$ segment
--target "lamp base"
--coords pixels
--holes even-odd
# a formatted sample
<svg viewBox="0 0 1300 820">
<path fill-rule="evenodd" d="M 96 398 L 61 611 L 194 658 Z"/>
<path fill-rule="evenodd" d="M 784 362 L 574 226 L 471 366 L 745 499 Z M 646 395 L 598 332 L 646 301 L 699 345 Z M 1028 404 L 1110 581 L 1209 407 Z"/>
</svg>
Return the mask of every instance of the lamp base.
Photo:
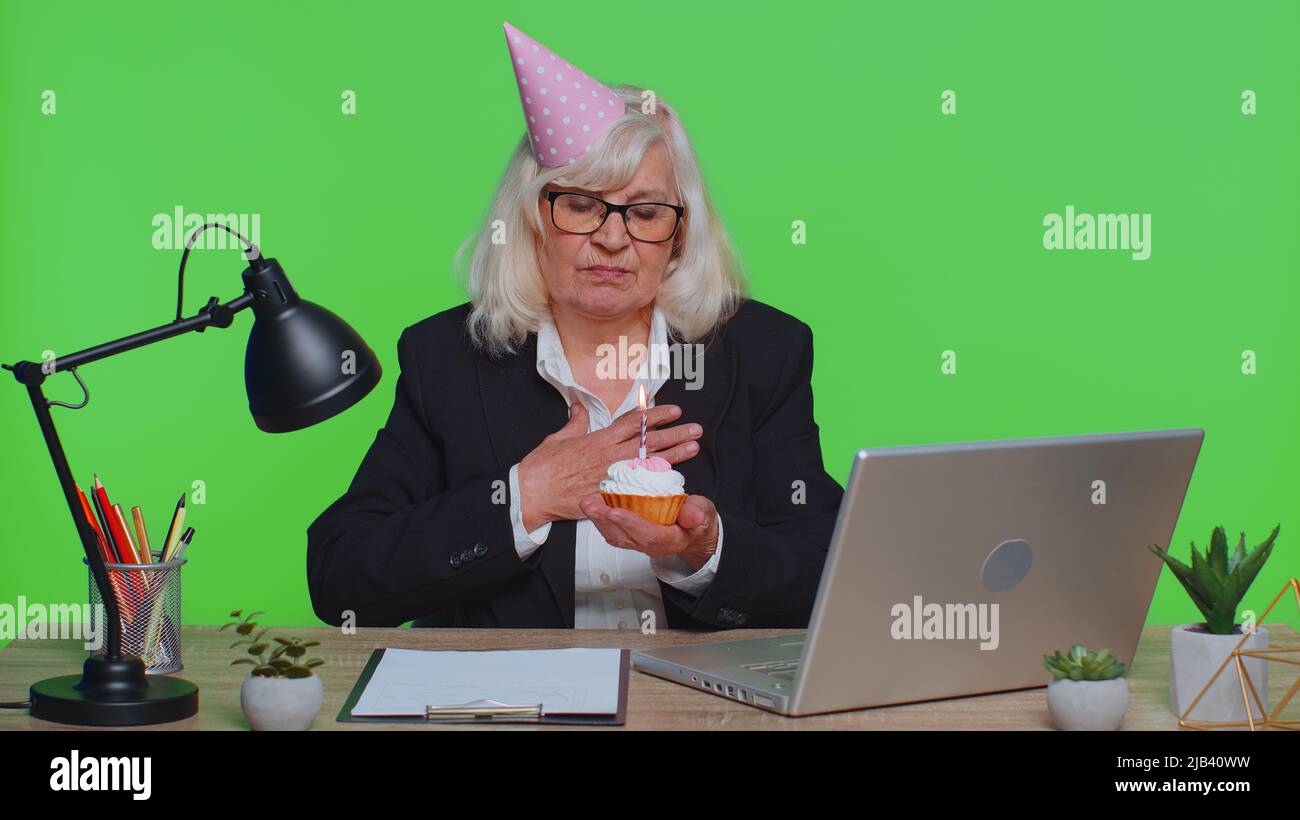
<svg viewBox="0 0 1300 820">
<path fill-rule="evenodd" d="M 109 659 L 97 656 L 85 660 L 82 675 L 70 675 L 51 678 L 36 682 L 30 689 L 30 715 L 46 721 L 85 726 L 126 726 L 156 724 L 184 719 L 198 713 L 198 687 L 183 679 L 159 677 L 146 679 L 144 663 L 138 658 Z"/>
</svg>

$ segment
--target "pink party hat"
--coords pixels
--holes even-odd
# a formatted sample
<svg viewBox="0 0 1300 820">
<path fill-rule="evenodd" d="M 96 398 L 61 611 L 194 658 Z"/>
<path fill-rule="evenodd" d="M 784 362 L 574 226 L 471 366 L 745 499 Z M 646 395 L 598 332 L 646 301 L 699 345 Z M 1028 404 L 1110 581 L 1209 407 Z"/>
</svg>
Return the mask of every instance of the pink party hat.
<svg viewBox="0 0 1300 820">
<path fill-rule="evenodd" d="M 624 103 L 618 95 L 505 21 L 504 28 L 524 112 L 526 127 L 532 138 L 534 153 L 541 165 L 560 166 L 575 162 L 624 114 Z"/>
</svg>

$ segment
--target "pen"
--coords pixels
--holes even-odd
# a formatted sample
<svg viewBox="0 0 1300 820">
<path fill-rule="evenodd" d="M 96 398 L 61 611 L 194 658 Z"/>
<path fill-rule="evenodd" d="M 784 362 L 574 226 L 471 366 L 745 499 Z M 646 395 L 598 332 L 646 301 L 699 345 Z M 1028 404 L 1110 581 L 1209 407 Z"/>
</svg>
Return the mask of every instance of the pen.
<svg viewBox="0 0 1300 820">
<path fill-rule="evenodd" d="M 178 542 L 177 548 L 174 552 L 174 560 L 178 560 L 182 559 L 186 550 L 191 542 L 195 532 L 193 527 L 189 527 L 185 532 Z"/>
<path fill-rule="evenodd" d="M 185 494 L 182 493 L 177 503 L 163 544 L 162 557 L 163 561 L 170 561 L 173 557 L 177 542 L 180 537 L 186 513 L 185 502 Z"/>
</svg>

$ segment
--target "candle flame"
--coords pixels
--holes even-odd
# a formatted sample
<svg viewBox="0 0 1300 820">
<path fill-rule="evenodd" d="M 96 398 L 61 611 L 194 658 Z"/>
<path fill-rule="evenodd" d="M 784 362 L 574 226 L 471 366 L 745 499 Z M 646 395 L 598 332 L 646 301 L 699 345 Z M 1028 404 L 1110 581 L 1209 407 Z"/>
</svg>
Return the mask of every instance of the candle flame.
<svg viewBox="0 0 1300 820">
<path fill-rule="evenodd" d="M 640 384 L 639 389 L 639 405 L 641 410 L 644 411 L 647 406 L 647 400 L 645 386 Z"/>
</svg>

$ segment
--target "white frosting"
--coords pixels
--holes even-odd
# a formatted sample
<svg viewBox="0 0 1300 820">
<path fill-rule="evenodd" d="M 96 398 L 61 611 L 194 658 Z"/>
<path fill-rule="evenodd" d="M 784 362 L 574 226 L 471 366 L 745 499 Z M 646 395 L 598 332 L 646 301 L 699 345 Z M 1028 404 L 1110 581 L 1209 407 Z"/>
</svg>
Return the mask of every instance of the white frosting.
<svg viewBox="0 0 1300 820">
<path fill-rule="evenodd" d="M 632 466 L 632 460 L 624 460 L 613 463 L 608 469 L 608 478 L 601 481 L 599 487 L 600 491 L 609 493 L 654 496 L 662 496 L 684 494 L 684 476 L 676 470 L 670 470 L 658 472 Z"/>
</svg>

